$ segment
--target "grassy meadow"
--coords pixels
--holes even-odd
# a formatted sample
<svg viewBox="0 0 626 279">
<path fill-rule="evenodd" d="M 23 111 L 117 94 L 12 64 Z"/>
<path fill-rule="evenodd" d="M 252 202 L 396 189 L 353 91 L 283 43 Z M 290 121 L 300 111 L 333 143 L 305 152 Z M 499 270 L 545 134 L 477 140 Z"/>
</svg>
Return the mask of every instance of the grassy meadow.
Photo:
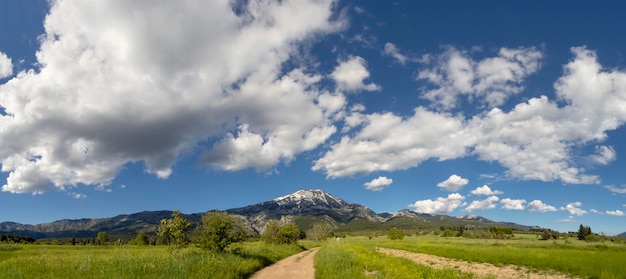
<svg viewBox="0 0 626 279">
<path fill-rule="evenodd" d="M 183 278 L 245 278 L 263 267 L 302 250 L 299 245 L 270 245 L 259 242 L 247 242 L 232 245 L 228 253 L 213 253 L 193 247 L 185 248 L 174 254 L 165 246 L 137 246 L 133 245 L 119 246 L 82 246 L 60 245 L 0 245 L 0 278 Z"/>
<path fill-rule="evenodd" d="M 378 252 L 376 247 L 384 247 L 465 260 L 475 262 L 483 262 L 501 266 L 510 264 L 527 267 L 532 270 L 543 271 L 551 270 L 582 278 L 626 278 L 626 244 L 609 242 L 587 242 L 574 239 L 539 241 L 535 235 L 516 235 L 513 239 L 500 240 L 427 235 L 423 236 L 408 236 L 401 240 L 389 240 L 386 236 L 372 237 L 363 236 L 332 239 L 318 243 L 300 240 L 299 245 L 273 245 L 260 242 L 233 243 L 225 253 L 214 253 L 191 246 L 174 253 L 166 246 L 144 246 L 38 245 L 5 244 L 0 246 L 0 278 L 247 278 L 256 271 L 283 258 L 319 244 L 321 248 L 315 257 L 316 278 L 479 278 L 474 274 L 462 272 L 454 269 L 437 269 Z"/>
<path fill-rule="evenodd" d="M 376 274 L 376 278 L 474 278 L 474 274 L 467 274 L 452 270 L 434 270 L 426 266 L 417 265 L 410 261 L 396 258 L 377 252 L 374 247 L 383 247 L 428 254 L 474 262 L 490 263 L 497 266 L 501 266 L 509 264 L 528 267 L 533 270 L 542 271 L 555 271 L 582 278 L 626 278 L 626 245 L 622 243 L 617 244 L 610 242 L 586 242 L 573 239 L 566 239 L 547 241 L 539 241 L 535 235 L 519 235 L 512 239 L 503 240 L 485 239 L 473 239 L 458 237 L 441 237 L 432 235 L 406 237 L 402 240 L 390 240 L 385 237 L 351 237 L 325 243 L 316 258 L 316 269 L 319 278 L 372 278 L 368 275 Z"/>
</svg>

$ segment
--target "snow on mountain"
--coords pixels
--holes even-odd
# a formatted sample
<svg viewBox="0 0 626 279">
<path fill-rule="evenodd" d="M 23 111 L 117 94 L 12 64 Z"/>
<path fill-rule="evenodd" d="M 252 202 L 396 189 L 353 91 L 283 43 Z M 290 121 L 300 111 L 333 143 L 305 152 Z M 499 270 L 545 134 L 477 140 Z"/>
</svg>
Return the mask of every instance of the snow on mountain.
<svg viewBox="0 0 626 279">
<path fill-rule="evenodd" d="M 320 205 L 324 204 L 330 206 L 335 207 L 338 205 L 340 206 L 348 204 L 346 202 L 323 191 L 318 189 L 314 190 L 300 190 L 294 193 L 276 198 L 273 200 L 282 206 L 288 204 L 299 204 L 305 201 L 309 202 L 313 205 Z"/>
</svg>

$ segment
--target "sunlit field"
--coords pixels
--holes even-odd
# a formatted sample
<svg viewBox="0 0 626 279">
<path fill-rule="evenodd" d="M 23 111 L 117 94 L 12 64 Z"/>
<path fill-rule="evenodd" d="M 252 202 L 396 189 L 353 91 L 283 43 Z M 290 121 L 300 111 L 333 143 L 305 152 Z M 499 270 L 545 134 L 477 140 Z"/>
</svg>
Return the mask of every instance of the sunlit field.
<svg viewBox="0 0 626 279">
<path fill-rule="evenodd" d="M 472 239 L 457 237 L 421 236 L 406 237 L 402 240 L 390 240 L 385 237 L 348 237 L 323 245 L 316 259 L 316 267 L 320 278 L 367 278 L 367 274 L 377 274 L 382 278 L 472 278 L 472 274 L 465 274 L 449 270 L 435 270 L 377 252 L 374 247 L 384 247 L 429 254 L 475 262 L 490 263 L 500 267 L 509 264 L 528 267 L 533 270 L 542 271 L 555 271 L 584 278 L 625 278 L 626 274 L 626 245 L 621 243 L 597 242 L 590 243 L 573 239 L 567 239 L 540 241 L 534 235 L 522 236 L 505 240 L 483 239 Z"/>
<path fill-rule="evenodd" d="M 301 251 L 302 247 L 295 245 L 269 245 L 258 241 L 231 245 L 229 253 L 213 253 L 192 247 L 186 248 L 174 253 L 166 246 L 106 246 L 32 245 L 0 245 L 0 278 L 245 278 L 262 268 L 283 258 Z"/>
<path fill-rule="evenodd" d="M 600 242 L 586 242 L 571 238 L 555 240 L 541 241 L 534 235 L 517 235 L 511 239 L 471 239 L 460 237 L 408 236 L 401 240 L 390 240 L 386 236 L 334 238 L 318 243 L 311 241 L 300 241 L 298 245 L 273 245 L 260 242 L 233 243 L 224 253 L 214 253 L 191 246 L 175 252 L 166 246 L 137 246 L 133 245 L 115 246 L 31 245 L 9 244 L 0 245 L 0 278 L 246 278 L 262 268 L 288 256 L 317 245 L 322 245 L 315 258 L 316 278 L 480 278 L 474 274 L 457 270 L 453 267 L 440 269 L 418 264 L 406 259 L 394 257 L 377 251 L 378 247 L 383 247 L 428 254 L 474 262 L 490 263 L 496 266 L 515 265 L 539 272 L 559 272 L 573 277 L 588 278 L 623 278 L 626 273 L 626 244 L 608 241 Z"/>
</svg>

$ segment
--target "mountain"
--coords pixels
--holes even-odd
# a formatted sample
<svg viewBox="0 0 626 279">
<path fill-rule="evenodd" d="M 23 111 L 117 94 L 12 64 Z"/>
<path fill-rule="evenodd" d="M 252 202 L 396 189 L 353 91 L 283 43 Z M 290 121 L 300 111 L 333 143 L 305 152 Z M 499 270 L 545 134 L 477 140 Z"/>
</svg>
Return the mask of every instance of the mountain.
<svg viewBox="0 0 626 279">
<path fill-rule="evenodd" d="M 478 228 L 487 228 L 491 226 L 499 226 L 525 230 L 535 228 L 511 223 L 495 222 L 482 217 L 469 215 L 458 217 L 424 214 L 408 210 L 401 210 L 395 213 L 386 213 L 378 214 L 365 206 L 345 201 L 321 190 L 301 190 L 294 193 L 256 204 L 243 207 L 225 210 L 227 213 L 235 215 L 242 219 L 250 230 L 259 234 L 263 233 L 266 223 L 271 220 L 279 220 L 283 222 L 295 222 L 302 230 L 306 230 L 316 223 L 323 222 L 329 224 L 339 232 L 357 232 L 377 230 L 383 230 L 394 227 L 406 229 L 437 229 L 441 227 L 462 226 Z M 70 220 L 66 219 L 53 222 L 34 225 L 28 225 L 11 222 L 0 223 L 0 233 L 41 238 L 95 237 L 98 232 L 105 231 L 110 235 L 130 235 L 142 232 L 151 233 L 156 231 L 162 218 L 171 218 L 172 211 L 146 211 L 138 213 L 105 218 Z M 200 221 L 202 213 L 180 214 L 195 225 Z"/>
<path fill-rule="evenodd" d="M 621 237 L 626 237 L 626 232 L 624 232 L 618 235 L 616 236 Z"/>
<path fill-rule="evenodd" d="M 230 214 L 242 215 L 247 217 L 256 232 L 262 233 L 267 222 L 272 219 L 277 219 L 292 218 L 296 216 L 314 216 L 321 217 L 326 216 L 339 223 L 347 223 L 355 219 L 361 219 L 379 222 L 384 221 L 384 218 L 380 217 L 372 210 L 364 206 L 347 202 L 321 190 L 300 190 L 292 194 L 279 197 L 275 199 L 257 204 L 244 207 L 226 210 Z"/>
<path fill-rule="evenodd" d="M 52 238 L 75 237 L 83 238 L 86 237 L 95 237 L 97 232 L 104 231 L 111 235 L 135 234 L 139 232 L 153 232 L 157 229 L 161 219 L 171 217 L 173 211 L 146 211 L 128 215 L 119 215 L 111 218 L 79 219 L 71 220 L 67 219 L 34 225 L 23 224 L 12 222 L 6 222 L 0 223 L 0 233 L 12 234 L 37 238 Z M 181 214 L 188 220 L 192 222 L 198 222 L 202 214 Z"/>
</svg>

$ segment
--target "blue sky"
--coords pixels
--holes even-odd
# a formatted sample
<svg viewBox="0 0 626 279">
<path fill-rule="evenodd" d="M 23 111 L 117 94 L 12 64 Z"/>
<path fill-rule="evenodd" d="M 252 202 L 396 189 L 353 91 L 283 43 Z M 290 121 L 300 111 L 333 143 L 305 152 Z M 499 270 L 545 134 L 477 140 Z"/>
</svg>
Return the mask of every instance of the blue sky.
<svg viewBox="0 0 626 279">
<path fill-rule="evenodd" d="M 146 210 L 178 209 L 186 213 L 246 206 L 304 189 L 322 189 L 348 201 L 363 204 L 380 213 L 409 209 L 431 214 L 478 215 L 494 219 L 575 232 L 580 223 L 610 235 L 626 231 L 625 137 L 626 107 L 626 47 L 624 5 L 619 1 L 597 1 L 592 4 L 574 1 L 445 1 L 223 1 L 9 1 L 0 3 L 0 158 L 2 181 L 0 220 L 34 224 L 62 219 L 106 217 Z"/>
</svg>

